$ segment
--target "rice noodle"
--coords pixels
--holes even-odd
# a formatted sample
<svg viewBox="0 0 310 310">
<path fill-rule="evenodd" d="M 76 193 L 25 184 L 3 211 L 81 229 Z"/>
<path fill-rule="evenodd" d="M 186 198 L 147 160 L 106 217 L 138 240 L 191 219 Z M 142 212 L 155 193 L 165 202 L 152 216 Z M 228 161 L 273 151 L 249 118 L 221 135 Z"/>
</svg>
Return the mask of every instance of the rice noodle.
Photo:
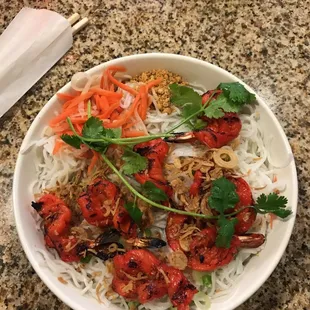
<svg viewBox="0 0 310 310">
<path fill-rule="evenodd" d="M 242 123 L 242 129 L 240 133 L 240 143 L 234 151 L 238 159 L 238 173 L 243 176 L 252 188 L 254 198 L 263 193 L 268 193 L 276 189 L 281 191 L 285 189 L 285 182 L 273 179 L 277 167 L 273 166 L 269 153 L 266 148 L 266 142 L 257 122 L 259 115 L 250 107 L 251 114 L 244 114 L 240 116 Z M 28 146 L 22 152 L 34 151 L 37 180 L 33 185 L 33 193 L 38 193 L 45 189 L 54 187 L 58 184 L 67 184 L 72 174 L 84 169 L 87 164 L 87 159 L 80 157 L 86 149 L 76 150 L 68 146 L 62 148 L 56 155 L 52 154 L 55 143 L 56 135 L 52 135 L 45 130 L 45 134 L 42 138 Z M 113 276 L 109 271 L 105 263 L 93 256 L 89 264 L 83 265 L 76 263 L 65 263 L 61 261 L 56 253 L 45 250 L 38 250 L 44 261 L 43 265 L 49 268 L 56 277 L 60 277 L 71 286 L 77 288 L 82 295 L 90 296 L 98 300 L 107 308 L 111 305 L 109 289 Z M 233 289 L 235 282 L 240 278 L 246 267 L 246 263 L 252 255 L 256 254 L 262 249 L 264 245 L 256 249 L 242 249 L 231 263 L 211 273 L 212 285 L 208 288 L 199 288 L 213 299 L 229 294 Z M 149 97 L 154 108 L 149 110 L 144 124 L 137 114 L 134 116 L 138 123 L 136 128 L 150 134 L 158 134 L 166 131 L 180 121 L 180 111 L 176 106 L 171 114 L 161 113 L 158 108 L 156 100 L 156 92 L 152 88 L 152 93 Z M 176 157 L 189 156 L 198 157 L 203 153 L 199 148 L 195 148 L 188 144 L 174 145 L 167 159 L 167 163 L 172 163 Z M 154 216 L 155 222 L 151 229 L 152 233 L 159 233 L 162 239 L 166 241 L 165 229 L 167 217 L 167 213 L 160 210 L 154 210 Z M 169 299 L 166 297 L 159 300 L 155 300 L 138 307 L 139 310 L 168 310 L 172 305 Z M 72 80 L 72 87 L 77 90 L 87 92 L 96 79 L 92 80 L 84 75 L 74 76 Z M 251 230 L 266 235 L 268 227 L 267 217 L 259 215 Z M 133 101 L 133 96 L 125 91 L 121 90 L 124 94 L 121 103 L 122 109 L 127 109 Z M 129 309 L 125 299 L 114 293 L 113 303 L 124 309 Z M 206 309 L 208 301 L 201 297 L 194 300 L 197 309 Z M 86 115 L 84 104 L 80 103 L 79 110 L 80 115 Z M 179 132 L 190 130 L 185 124 L 178 129 Z M 287 166 L 292 159 L 290 154 L 289 159 L 282 165 Z M 179 203 L 176 192 L 174 198 L 175 202 Z M 84 77 L 84 85 L 78 80 Z M 115 177 L 116 183 L 119 179 Z"/>
</svg>

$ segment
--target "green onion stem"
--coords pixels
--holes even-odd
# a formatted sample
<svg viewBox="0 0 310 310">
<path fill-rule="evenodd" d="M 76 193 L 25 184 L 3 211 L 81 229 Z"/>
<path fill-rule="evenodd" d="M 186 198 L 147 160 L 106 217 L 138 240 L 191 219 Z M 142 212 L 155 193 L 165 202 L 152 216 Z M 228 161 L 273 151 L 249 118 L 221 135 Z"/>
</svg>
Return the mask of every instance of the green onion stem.
<svg viewBox="0 0 310 310">
<path fill-rule="evenodd" d="M 84 137 L 79 136 L 79 135 L 76 131 L 74 127 L 70 118 L 68 117 L 67 116 L 67 121 L 69 125 L 69 126 L 73 133 L 81 139 L 82 138 Z"/>
<path fill-rule="evenodd" d="M 159 204 L 151 200 L 144 196 L 135 189 L 124 177 L 119 171 L 106 156 L 106 155 L 102 154 L 101 155 L 103 159 L 106 163 L 112 170 L 122 181 L 133 194 L 137 197 L 138 197 L 147 203 L 153 206 L 166 211 L 180 214 L 185 215 L 207 219 L 218 219 L 218 216 L 208 216 L 203 214 L 199 214 L 176 209 L 165 206 L 161 204 Z M 241 209 L 231 214 L 223 215 L 226 217 L 237 214 L 238 213 L 244 209 Z"/>
</svg>

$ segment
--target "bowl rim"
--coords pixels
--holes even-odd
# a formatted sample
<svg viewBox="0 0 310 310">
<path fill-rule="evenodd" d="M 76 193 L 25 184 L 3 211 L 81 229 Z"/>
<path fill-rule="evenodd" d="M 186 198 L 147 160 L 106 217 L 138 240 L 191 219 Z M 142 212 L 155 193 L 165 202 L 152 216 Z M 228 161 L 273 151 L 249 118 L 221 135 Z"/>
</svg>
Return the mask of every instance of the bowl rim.
<svg viewBox="0 0 310 310">
<path fill-rule="evenodd" d="M 17 185 L 20 174 L 22 170 L 21 166 L 22 162 L 21 150 L 25 148 L 29 138 L 33 133 L 41 116 L 45 114 L 46 110 L 57 102 L 56 93 L 70 90 L 70 80 L 50 98 L 37 115 L 26 133 L 19 151 L 14 172 L 12 193 L 13 195 L 13 209 L 16 227 L 20 241 L 27 258 L 39 277 L 52 292 L 63 302 L 73 309 L 80 310 L 86 310 L 62 291 L 60 286 L 56 286 L 45 273 L 43 269 L 37 263 L 33 253 L 33 249 L 27 244 L 27 237 L 23 234 L 22 219 L 19 213 Z M 276 117 L 267 104 L 254 90 L 241 80 L 230 72 L 206 61 L 187 56 L 168 53 L 148 53 L 146 54 L 136 54 L 113 59 L 93 67 L 85 72 L 91 75 L 95 72 L 107 66 L 117 64 L 120 62 L 130 60 L 137 60 L 145 58 L 172 58 L 186 61 L 202 65 L 210 68 L 229 78 L 237 81 L 245 86 L 249 90 L 255 94 L 258 102 L 269 115 L 275 123 L 276 127 L 284 142 L 286 147 L 293 154 L 289 143 L 284 131 Z M 296 216 L 298 199 L 298 182 L 295 161 L 293 157 L 292 164 L 292 179 L 293 189 L 291 198 L 293 214 L 290 219 L 286 229 L 285 240 L 277 251 L 278 255 L 266 269 L 264 279 L 258 283 L 234 305 L 229 309 L 233 309 L 243 303 L 255 293 L 265 282 L 270 276 L 278 264 L 284 253 L 290 239 L 294 225 Z"/>
</svg>

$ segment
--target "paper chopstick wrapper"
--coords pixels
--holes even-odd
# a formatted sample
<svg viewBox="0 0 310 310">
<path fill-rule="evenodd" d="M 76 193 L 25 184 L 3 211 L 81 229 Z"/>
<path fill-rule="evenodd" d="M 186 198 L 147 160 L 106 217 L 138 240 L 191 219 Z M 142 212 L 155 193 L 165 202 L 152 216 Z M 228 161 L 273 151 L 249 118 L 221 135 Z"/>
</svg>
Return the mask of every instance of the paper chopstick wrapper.
<svg viewBox="0 0 310 310">
<path fill-rule="evenodd" d="M 47 10 L 39 10 L 27 8 L 23 8 L 17 15 L 0 37 L 0 118 L 11 107 L 68 51 L 72 45 L 73 39 L 71 25 L 66 19 L 57 13 Z"/>
</svg>

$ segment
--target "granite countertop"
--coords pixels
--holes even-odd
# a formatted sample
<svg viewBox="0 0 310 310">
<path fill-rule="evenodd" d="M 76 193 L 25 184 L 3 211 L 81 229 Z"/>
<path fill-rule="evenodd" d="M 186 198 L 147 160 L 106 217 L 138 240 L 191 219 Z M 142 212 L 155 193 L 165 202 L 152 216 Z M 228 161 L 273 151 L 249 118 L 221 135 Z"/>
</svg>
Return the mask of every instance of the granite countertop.
<svg viewBox="0 0 310 310">
<path fill-rule="evenodd" d="M 12 0 L 0 2 L 0 34 L 22 7 L 22 2 L 27 3 L 32 7 L 52 9 L 68 17 L 75 11 L 89 17 L 91 24 L 74 38 L 73 48 L 10 110 L 0 120 L 0 206 L 1 210 L 0 229 L 0 309 L 68 309 L 39 279 L 26 258 L 19 241 L 15 226 L 12 209 L 12 180 L 16 158 L 22 141 L 31 123 L 39 111 L 53 94 L 68 81 L 73 73 L 85 70 L 110 59 L 136 53 L 155 52 L 168 52 L 191 56 L 208 61 L 232 72 L 256 90 L 260 96 L 268 102 L 281 123 L 292 145 L 298 170 L 299 188 L 299 204 L 295 227 L 286 252 L 277 268 L 263 286 L 243 305 L 237 309 L 310 309 L 310 176 L 310 163 L 309 158 L 310 146 L 310 117 L 308 112 L 310 101 L 310 33 L 309 29 L 310 1 L 289 0 L 243 1 L 208 1 L 148 0 L 142 1 L 58 0 L 24 1 Z"/>
</svg>

